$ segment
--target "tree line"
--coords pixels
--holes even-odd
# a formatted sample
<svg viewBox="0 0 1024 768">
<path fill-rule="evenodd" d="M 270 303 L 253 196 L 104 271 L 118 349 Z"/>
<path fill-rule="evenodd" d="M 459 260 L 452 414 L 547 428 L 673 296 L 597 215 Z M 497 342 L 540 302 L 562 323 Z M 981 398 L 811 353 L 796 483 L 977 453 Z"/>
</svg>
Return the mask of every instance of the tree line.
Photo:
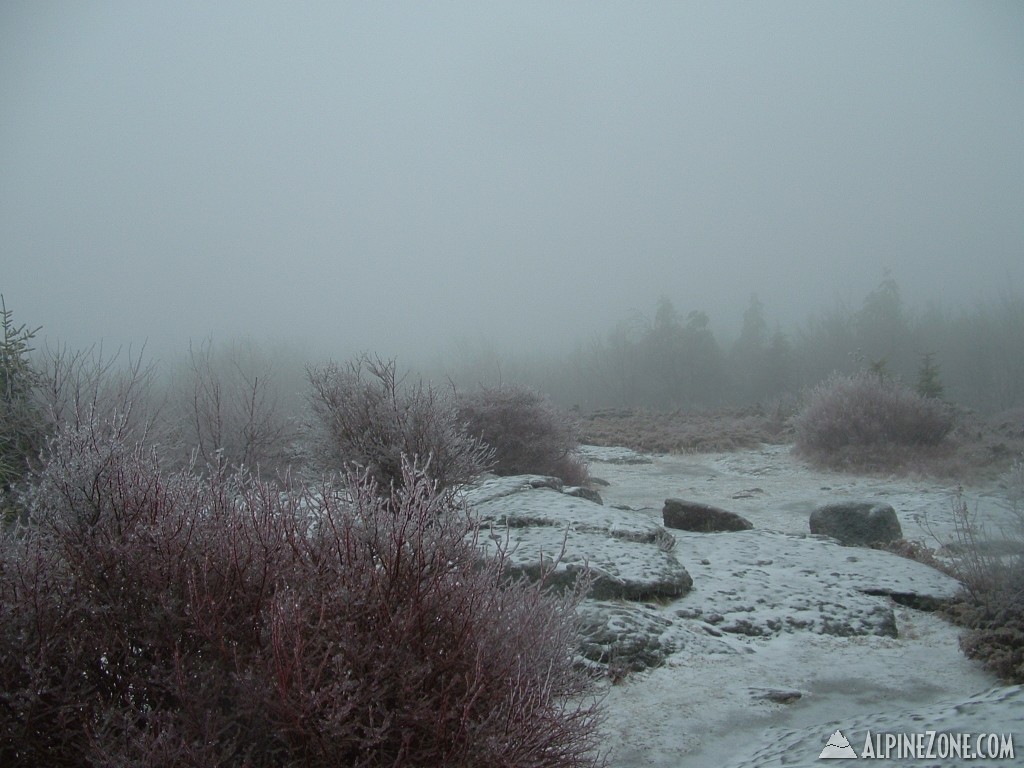
<svg viewBox="0 0 1024 768">
<path fill-rule="evenodd" d="M 496 377 L 525 382 L 548 393 L 556 402 L 588 411 L 610 408 L 630 408 L 698 410 L 786 402 L 835 373 L 846 374 L 867 370 L 898 379 L 929 396 L 937 396 L 987 414 L 1024 406 L 1024 297 L 1010 293 L 972 307 L 952 309 L 933 304 L 919 310 L 907 306 L 896 281 L 888 276 L 856 306 L 836 304 L 792 328 L 771 320 L 757 294 L 752 295 L 743 315 L 739 335 L 728 343 L 722 343 L 713 331 L 709 315 L 704 310 L 680 311 L 666 295 L 658 299 L 651 317 L 637 315 L 619 322 L 601 338 L 577 345 L 569 354 L 546 360 L 516 360 L 492 354 L 469 356 L 449 368 L 448 375 L 458 380 L 487 381 Z"/>
</svg>

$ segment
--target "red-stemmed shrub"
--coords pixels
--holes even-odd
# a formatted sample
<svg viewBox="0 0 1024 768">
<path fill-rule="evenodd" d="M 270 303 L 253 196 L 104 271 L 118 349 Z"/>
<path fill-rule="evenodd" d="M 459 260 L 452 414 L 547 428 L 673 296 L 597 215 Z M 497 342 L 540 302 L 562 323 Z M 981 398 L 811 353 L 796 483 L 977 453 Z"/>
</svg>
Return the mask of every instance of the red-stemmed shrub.
<svg viewBox="0 0 1024 768">
<path fill-rule="evenodd" d="M 499 475 L 538 474 L 557 476 L 570 485 L 582 485 L 588 478 L 587 467 L 577 453 L 579 442 L 579 425 L 572 415 L 558 408 L 544 395 L 528 387 L 503 385 L 498 387 L 483 387 L 473 392 L 462 394 L 458 400 L 458 416 L 466 424 L 470 434 L 479 437 L 495 450 L 493 471 Z"/>
<path fill-rule="evenodd" d="M 30 520 L 0 539 L 0 766 L 595 766 L 597 706 L 589 695 L 590 681 L 573 667 L 576 595 L 553 595 L 541 585 L 509 580 L 503 556 L 481 562 L 473 518 L 410 464 L 385 499 L 367 474 L 352 477 L 347 487 L 324 484 L 314 490 L 267 484 L 247 475 L 162 473 L 152 452 L 126 444 L 94 424 L 57 436 L 49 463 L 25 497 Z"/>
</svg>

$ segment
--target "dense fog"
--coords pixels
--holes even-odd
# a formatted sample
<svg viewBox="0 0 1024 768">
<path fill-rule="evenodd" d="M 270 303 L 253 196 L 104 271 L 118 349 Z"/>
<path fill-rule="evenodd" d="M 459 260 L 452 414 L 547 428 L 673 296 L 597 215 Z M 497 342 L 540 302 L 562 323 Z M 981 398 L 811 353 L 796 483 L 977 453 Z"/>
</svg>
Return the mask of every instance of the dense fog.
<svg viewBox="0 0 1024 768">
<path fill-rule="evenodd" d="M 1013 757 L 1010 733 L 1024 715 L 1024 290 L 1024 2 L 644 0 L 371 2 L 238 0 L 0 0 L 0 766 L 534 766 L 538 768 L 802 764 L 893 734 L 971 736 Z"/>
<path fill-rule="evenodd" d="M 753 407 L 787 413 L 797 406 L 806 390 L 835 374 L 876 373 L 879 377 L 897 380 L 909 387 L 988 414 L 1024 407 L 1024 297 L 1007 292 L 974 306 L 953 311 L 931 305 L 923 308 L 906 305 L 899 284 L 887 277 L 855 304 L 840 303 L 808 316 L 803 322 L 785 326 L 767 313 L 756 293 L 751 296 L 736 337 L 717 335 L 705 311 L 681 312 L 663 295 L 649 313 L 624 318 L 602 336 L 560 355 L 502 355 L 484 346 L 467 347 L 438 370 L 467 388 L 518 382 L 543 390 L 558 402 L 588 412 L 608 408 L 708 410 L 725 407 Z"/>
<path fill-rule="evenodd" d="M 8 2 L 0 10 L 0 292 L 19 320 L 42 327 L 41 343 L 140 349 L 172 364 L 196 344 L 253 339 L 270 355 L 322 360 L 367 350 L 467 379 L 526 378 L 563 401 L 592 407 L 636 401 L 659 406 L 702 406 L 769 397 L 847 366 L 853 354 L 912 378 L 925 353 L 935 354 L 951 392 L 987 409 L 1019 403 L 1019 381 L 998 358 L 1018 352 L 1024 257 L 1024 10 L 1016 3 L 955 4 L 663 3 L 212 4 L 106 3 L 95 5 Z M 702 347 L 678 364 L 706 369 L 679 391 L 678 371 L 631 372 L 650 381 L 634 391 L 622 371 L 680 346 Z M 765 366 L 763 346 L 783 372 L 738 374 L 738 368 Z M 1002 334 L 978 352 L 980 327 Z M 873 318 L 872 295 L 891 313 Z"/>
</svg>

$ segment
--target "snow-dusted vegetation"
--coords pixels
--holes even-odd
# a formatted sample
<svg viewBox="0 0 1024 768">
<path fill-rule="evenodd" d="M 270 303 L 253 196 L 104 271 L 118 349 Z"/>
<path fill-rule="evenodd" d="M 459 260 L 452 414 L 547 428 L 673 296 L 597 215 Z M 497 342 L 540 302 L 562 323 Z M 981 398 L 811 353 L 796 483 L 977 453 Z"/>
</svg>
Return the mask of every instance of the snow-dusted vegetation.
<svg viewBox="0 0 1024 768">
<path fill-rule="evenodd" d="M 318 430 L 300 450 L 275 409 L 252 377 L 230 387 L 206 357 L 192 357 L 191 402 L 183 430 L 161 420 L 158 404 L 92 380 L 88 398 L 52 400 L 69 408 L 46 407 L 49 379 L 29 361 L 31 334 L 12 325 L 4 350 L 5 467 L 5 522 L 0 545 L 0 760 L 5 766 L 70 765 L 480 765 L 586 766 L 600 763 L 594 679 L 576 665 L 578 591 L 551 592 L 545 579 L 518 579 L 501 547 L 483 553 L 480 527 L 455 492 L 484 469 L 492 451 L 457 420 L 453 406 L 425 385 L 402 386 L 391 363 L 354 362 L 346 368 L 312 369 L 312 420 Z M 279 462 L 285 448 L 294 448 L 295 473 L 257 475 L 261 456 Z M 190 465 L 179 468 L 182 434 L 195 439 Z M 13 439 L 39 434 L 40 453 Z M 158 436 L 169 440 L 175 455 L 164 461 Z M 138 369 L 127 370 L 127 381 L 138 384 Z"/>
<path fill-rule="evenodd" d="M 993 726 L 1015 722 L 1020 697 L 998 684 L 1021 681 L 1020 566 L 1021 443 L 1011 411 L 986 418 L 939 400 L 935 368 L 923 369 L 918 393 L 879 366 L 764 404 L 718 412 L 632 408 L 570 414 L 537 390 L 518 384 L 461 389 L 452 379 L 440 388 L 389 361 L 367 356 L 307 367 L 304 396 L 285 396 L 282 375 L 251 346 L 199 347 L 168 377 L 139 358 L 32 349 L 33 332 L 5 310 L 3 530 L 0 555 L 0 755 L 6 764 L 306 765 L 697 765 L 710 758 L 728 765 L 726 723 L 742 712 L 750 738 L 769 728 L 785 742 L 844 717 L 865 727 L 913 727 L 915 706 L 952 729 L 959 703 L 988 686 L 1000 691 L 971 699 Z M 814 509 L 837 502 L 868 508 L 889 505 L 897 538 L 860 551 L 807 531 Z M 827 669 L 856 651 L 861 657 L 844 663 L 892 705 L 865 710 L 828 686 Z M 661 505 L 679 502 L 743 522 L 718 533 L 670 529 Z M 682 690 L 718 690 L 717 704 L 684 709 L 683 732 L 653 712 Z M 885 681 L 897 659 L 913 660 L 905 675 Z M 619 446 L 586 445 L 590 435 Z"/>
<path fill-rule="evenodd" d="M 398 486 L 382 490 L 369 472 L 351 473 L 343 485 L 281 486 L 261 481 L 242 471 L 164 472 L 154 451 L 127 441 L 122 422 L 94 422 L 58 431 L 49 446 L 46 465 L 20 495 L 24 522 L 11 528 L 0 545 L 0 760 L 6 766 L 136 765 L 281 766 L 505 765 L 578 766 L 595 765 L 596 704 L 587 694 L 593 682 L 574 667 L 576 595 L 550 595 L 542 583 L 508 579 L 506 558 L 498 551 L 481 563 L 476 522 L 427 474 L 406 462 Z"/>
<path fill-rule="evenodd" d="M 824 465 L 854 470 L 897 471 L 904 467 L 908 459 L 940 450 L 954 426 L 954 415 L 949 407 L 935 398 L 923 397 L 908 387 L 883 375 L 865 371 L 851 376 L 833 376 L 810 391 L 805 405 L 795 419 L 795 447 L 806 458 Z"/>
<path fill-rule="evenodd" d="M 675 768 L 802 765 L 875 748 L 867 733 L 1013 730 L 1024 721 L 1024 209 L 1024 3 L 760 2 L 287 2 L 1 1 L 0 30 L 0 767 L 262 766 Z"/>
<path fill-rule="evenodd" d="M 470 434 L 478 437 L 494 449 L 493 473 L 501 475 L 536 474 L 557 476 L 568 485 L 582 485 L 587 481 L 586 468 L 578 455 L 579 439 L 579 421 L 538 391 L 522 386 L 481 387 L 462 393 L 458 398 L 458 418 L 465 423 Z"/>
</svg>

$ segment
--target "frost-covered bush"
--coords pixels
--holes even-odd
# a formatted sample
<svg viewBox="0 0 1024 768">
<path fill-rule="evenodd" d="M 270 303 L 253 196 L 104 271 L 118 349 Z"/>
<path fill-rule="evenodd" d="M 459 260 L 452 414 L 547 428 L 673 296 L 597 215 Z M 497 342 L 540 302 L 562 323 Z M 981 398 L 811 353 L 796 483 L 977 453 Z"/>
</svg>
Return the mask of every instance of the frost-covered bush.
<svg viewBox="0 0 1024 768">
<path fill-rule="evenodd" d="M 1013 563 L 1003 566 L 990 583 L 990 591 L 981 592 L 981 600 L 972 600 L 958 608 L 958 620 L 970 630 L 961 637 L 960 644 L 963 651 L 970 658 L 979 660 L 989 669 L 1005 681 L 1016 684 L 1024 684 L 1024 560 L 1018 557 Z"/>
<path fill-rule="evenodd" d="M 502 556 L 481 563 L 472 519 L 406 463 L 402 482 L 385 501 L 367 475 L 352 477 L 348 488 L 280 489 L 248 476 L 163 474 L 153 453 L 116 440 L 117 431 L 89 425 L 57 437 L 50 462 L 26 497 L 33 522 L 0 539 L 0 765 L 7 766 L 492 766 L 595 766 L 596 703 L 588 697 L 589 683 L 573 666 L 576 595 L 551 596 L 542 586 L 509 580 Z"/>
<path fill-rule="evenodd" d="M 469 481 L 489 467 L 493 452 L 476 437 L 470 436 L 458 417 L 452 398 L 421 381 L 406 383 L 396 375 L 396 362 L 362 356 L 341 366 L 334 363 L 308 370 L 312 391 L 312 463 L 320 469 L 335 472 L 354 466 L 368 473 L 384 492 L 403 479 L 403 464 L 407 459 L 421 466 L 442 491 Z"/>
<path fill-rule="evenodd" d="M 153 367 L 144 365 L 142 354 L 127 353 L 125 364 L 117 367 L 119 355 L 104 356 L 102 347 L 75 351 L 63 345 L 37 351 L 31 345 L 37 330 L 14 325 L 11 311 L 6 308 L 0 295 L 0 509 L 3 519 L 9 522 L 24 511 L 17 506 L 17 487 L 30 469 L 38 469 L 48 439 L 62 424 L 76 427 L 98 420 L 114 423 L 124 436 L 130 431 L 137 440 L 156 439 L 158 406 L 151 390 Z"/>
<path fill-rule="evenodd" d="M 481 439 L 494 449 L 494 472 L 500 475 L 531 474 L 554 475 L 573 485 L 583 484 L 587 478 L 587 469 L 577 452 L 579 441 L 579 428 L 575 419 L 537 391 L 523 386 L 480 387 L 476 392 L 462 394 L 458 400 L 458 418 L 466 423 L 470 434 Z"/>
<path fill-rule="evenodd" d="M 795 445 L 800 454 L 828 466 L 879 469 L 899 467 L 917 451 L 930 449 L 941 444 L 953 429 L 954 422 L 949 408 L 937 400 L 922 397 L 898 381 L 876 374 L 864 372 L 853 376 L 836 375 L 812 390 L 806 405 L 795 419 Z"/>
</svg>

